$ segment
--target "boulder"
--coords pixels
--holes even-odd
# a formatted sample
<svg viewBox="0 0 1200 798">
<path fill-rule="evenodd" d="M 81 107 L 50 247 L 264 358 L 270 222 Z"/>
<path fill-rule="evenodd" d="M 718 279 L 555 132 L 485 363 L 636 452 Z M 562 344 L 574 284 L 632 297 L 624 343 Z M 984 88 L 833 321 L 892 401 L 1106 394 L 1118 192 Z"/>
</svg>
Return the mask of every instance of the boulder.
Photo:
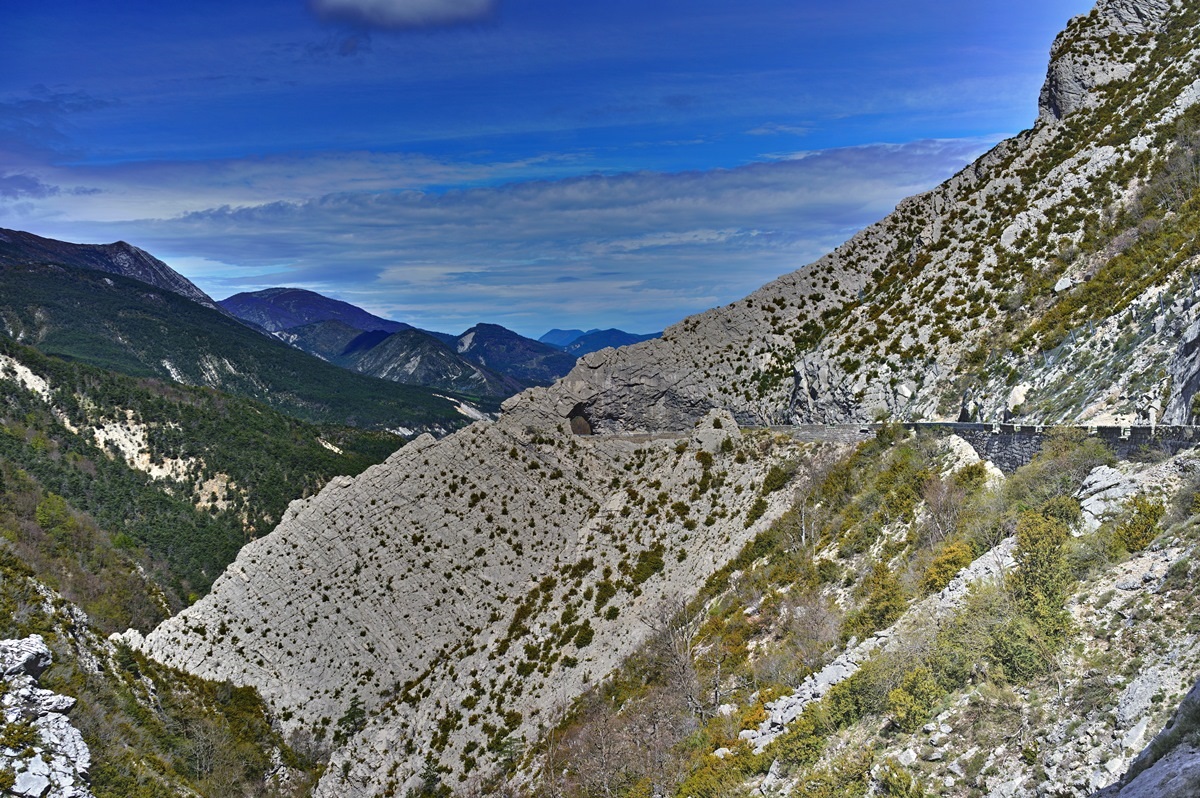
<svg viewBox="0 0 1200 798">
<path fill-rule="evenodd" d="M 4 672 L 6 684 L 0 702 L 3 708 L 5 722 L 30 721 L 40 736 L 38 744 L 22 751 L 7 749 L 0 751 L 0 766 L 11 771 L 16 776 L 10 794 L 32 798 L 92 798 L 86 782 L 91 763 L 90 752 L 79 731 L 71 725 L 66 715 L 75 705 L 75 699 L 38 688 L 37 679 L 52 664 L 52 654 L 39 634 L 17 640 L 0 640 L 0 666 Z"/>
</svg>

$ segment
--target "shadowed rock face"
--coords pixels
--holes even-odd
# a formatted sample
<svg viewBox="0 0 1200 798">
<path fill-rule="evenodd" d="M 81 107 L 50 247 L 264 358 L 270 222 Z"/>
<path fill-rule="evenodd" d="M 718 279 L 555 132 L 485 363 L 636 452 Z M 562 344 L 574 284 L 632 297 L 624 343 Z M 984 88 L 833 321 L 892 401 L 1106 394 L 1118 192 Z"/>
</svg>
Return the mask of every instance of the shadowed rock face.
<svg viewBox="0 0 1200 798">
<path fill-rule="evenodd" d="M 1189 326 L 1182 336 L 1178 348 L 1169 365 L 1169 371 L 1174 391 L 1163 416 L 1163 423 L 1183 425 L 1195 423 L 1195 414 L 1192 408 L 1192 403 L 1200 388 L 1200 321 Z"/>
</svg>

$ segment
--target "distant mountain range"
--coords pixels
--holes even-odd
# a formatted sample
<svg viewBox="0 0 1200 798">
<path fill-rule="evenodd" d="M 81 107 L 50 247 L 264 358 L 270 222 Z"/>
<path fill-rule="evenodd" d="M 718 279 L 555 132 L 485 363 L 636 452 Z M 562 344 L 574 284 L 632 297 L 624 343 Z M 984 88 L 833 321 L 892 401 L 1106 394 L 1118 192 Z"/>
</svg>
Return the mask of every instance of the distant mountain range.
<svg viewBox="0 0 1200 798">
<path fill-rule="evenodd" d="M 297 348 L 347 369 L 391 381 L 478 395 L 499 397 L 512 395 L 527 386 L 514 378 L 483 367 L 466 359 L 433 335 L 411 328 L 389 333 L 384 330 L 364 331 L 338 320 L 326 320 L 278 331 L 275 336 Z"/>
<path fill-rule="evenodd" d="M 293 346 L 346 369 L 388 380 L 490 397 L 507 397 L 533 385 L 548 385 L 570 372 L 579 356 L 607 347 L 639 342 L 659 335 L 636 335 L 617 330 L 553 330 L 537 342 L 496 324 L 479 324 L 458 335 L 418 329 L 404 323 L 381 318 L 351 304 L 299 288 L 272 288 L 234 295 L 218 303 L 223 309 L 245 322 L 265 330 Z"/>
<path fill-rule="evenodd" d="M 406 323 L 382 318 L 354 305 L 304 289 L 280 287 L 238 294 L 217 302 L 162 261 L 125 242 L 98 245 L 69 243 L 0 227 L 0 316 L 8 336 L 46 352 L 136 376 L 156 377 L 257 398 L 301 418 L 373 426 L 453 426 L 462 419 L 455 402 L 432 394 L 431 389 L 476 398 L 488 406 L 533 385 L 548 385 L 570 372 L 579 356 L 609 346 L 618 346 L 652 338 L 613 330 L 553 330 L 537 342 L 496 324 L 479 324 L 458 335 L 418 329 Z M 389 383 L 430 389 L 422 391 L 385 387 Z M 362 376 L 345 377 L 343 368 Z"/>
<path fill-rule="evenodd" d="M 350 373 L 253 330 L 215 306 L 209 307 L 178 292 L 98 267 L 67 265 L 49 260 L 52 253 L 40 252 L 25 262 L 9 247 L 0 261 L 0 330 L 12 339 L 48 354 L 129 375 L 210 388 L 259 400 L 300 419 L 375 428 L 446 431 L 467 421 L 458 399 L 443 397 L 431 390 Z M 90 252 L 81 245 L 67 245 L 63 253 L 81 255 L 77 261 L 113 266 L 102 256 L 115 248 L 119 268 L 123 245 L 109 245 Z M 156 279 L 165 285 L 191 285 L 163 265 L 164 272 L 154 269 Z M 160 262 L 131 257 L 135 273 Z"/>
<path fill-rule="evenodd" d="M 662 335 L 661 331 L 648 334 L 636 334 L 613 328 L 605 329 L 595 329 L 584 331 L 575 329 L 565 330 L 555 328 L 542 335 L 538 340 L 561 349 L 578 357 L 608 347 L 619 347 L 657 338 Z"/>
</svg>

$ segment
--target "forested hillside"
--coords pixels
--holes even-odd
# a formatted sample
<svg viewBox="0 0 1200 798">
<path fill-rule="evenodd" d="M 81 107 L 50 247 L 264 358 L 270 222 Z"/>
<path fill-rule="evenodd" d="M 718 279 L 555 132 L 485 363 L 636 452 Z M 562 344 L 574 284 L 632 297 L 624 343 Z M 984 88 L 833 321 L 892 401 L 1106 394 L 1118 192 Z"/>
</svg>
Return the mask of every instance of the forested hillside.
<svg viewBox="0 0 1200 798">
<path fill-rule="evenodd" d="M 353 474 L 389 455 L 403 441 L 391 434 L 302 422 L 247 399 L 149 378 L 138 379 L 46 356 L 0 337 L 0 468 L 11 507 L 35 511 L 11 518 L 4 527 L 18 557 L 32 566 L 37 574 L 89 611 L 102 627 L 114 632 L 129 626 L 146 628 L 203 593 L 246 541 L 269 530 L 281 517 L 289 501 L 315 491 L 336 474 Z"/>
<path fill-rule="evenodd" d="M 121 276 L 51 264 L 0 265 L 0 319 L 7 337 L 49 354 L 137 377 L 150 377 L 186 385 L 204 386 L 257 400 L 303 420 L 378 429 L 425 429 L 441 433 L 462 425 L 468 419 L 458 409 L 461 399 L 443 397 L 429 390 L 350 373 L 254 331 L 220 311 L 206 307 L 179 295 Z"/>
</svg>

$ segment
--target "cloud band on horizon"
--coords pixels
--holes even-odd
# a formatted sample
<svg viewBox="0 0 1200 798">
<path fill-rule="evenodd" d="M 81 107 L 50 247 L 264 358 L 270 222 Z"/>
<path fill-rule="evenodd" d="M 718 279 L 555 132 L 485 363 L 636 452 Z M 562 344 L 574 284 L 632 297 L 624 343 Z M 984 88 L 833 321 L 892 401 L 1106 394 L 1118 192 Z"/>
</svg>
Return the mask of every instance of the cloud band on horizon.
<svg viewBox="0 0 1200 798">
<path fill-rule="evenodd" d="M 212 207 L 175 216 L 73 225 L 100 239 L 125 238 L 161 257 L 215 296 L 279 285 L 308 287 L 409 323 L 453 331 L 485 318 L 536 335 L 546 326 L 616 326 L 643 331 L 661 328 L 685 315 L 738 298 L 768 280 L 809 263 L 887 213 L 905 196 L 930 188 L 986 150 L 993 140 L 969 139 L 870 145 L 805 153 L 805 157 L 719 169 L 669 173 L 645 171 L 508 182 L 447 191 L 347 191 L 298 200 Z"/>
</svg>

